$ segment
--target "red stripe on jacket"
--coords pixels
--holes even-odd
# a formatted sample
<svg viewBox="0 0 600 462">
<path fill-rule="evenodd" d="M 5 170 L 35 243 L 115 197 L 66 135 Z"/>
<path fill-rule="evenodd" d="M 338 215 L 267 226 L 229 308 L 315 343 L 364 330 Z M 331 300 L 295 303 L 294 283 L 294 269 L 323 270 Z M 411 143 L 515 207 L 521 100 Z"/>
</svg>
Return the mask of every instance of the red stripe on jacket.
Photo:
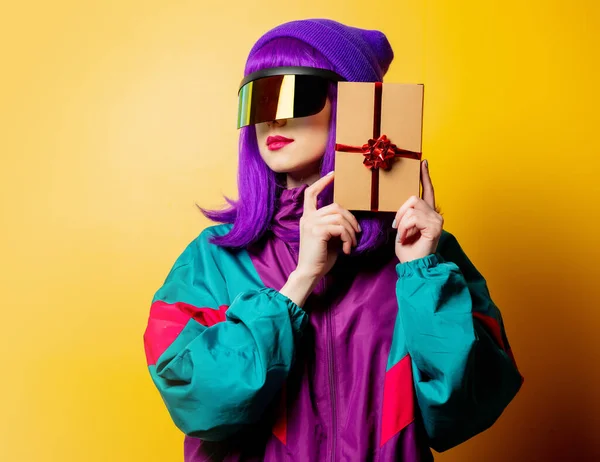
<svg viewBox="0 0 600 462">
<path fill-rule="evenodd" d="M 225 313 L 228 309 L 228 305 L 223 305 L 216 309 L 205 307 L 200 308 L 183 302 L 178 302 L 171 304 L 158 300 L 151 305 L 149 320 L 144 336 L 144 344 L 146 357 L 148 365 L 155 365 L 158 359 L 173 342 L 192 318 L 205 327 L 209 327 L 225 320 Z"/>
</svg>

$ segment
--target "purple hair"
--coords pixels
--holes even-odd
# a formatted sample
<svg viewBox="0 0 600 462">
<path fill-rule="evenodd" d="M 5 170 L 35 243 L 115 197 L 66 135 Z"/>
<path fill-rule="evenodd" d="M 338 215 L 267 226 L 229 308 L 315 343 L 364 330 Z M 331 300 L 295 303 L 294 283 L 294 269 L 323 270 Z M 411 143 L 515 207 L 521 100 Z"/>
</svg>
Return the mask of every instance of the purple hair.
<svg viewBox="0 0 600 462">
<path fill-rule="evenodd" d="M 259 240 L 268 229 L 274 215 L 278 197 L 286 186 L 286 175 L 273 172 L 262 159 L 258 148 L 255 125 L 240 128 L 238 184 L 239 197 L 237 201 L 224 197 L 230 207 L 223 210 L 209 210 L 201 208 L 205 216 L 215 222 L 234 224 L 227 235 L 211 237 L 211 242 L 220 246 L 232 248 L 243 248 Z M 244 76 L 265 68 L 281 66 L 308 66 L 336 71 L 330 62 L 319 52 L 308 44 L 293 38 L 277 38 L 265 44 L 247 63 Z M 380 213 L 375 216 L 369 212 L 353 212 L 360 224 L 362 232 L 357 234 L 358 246 L 353 250 L 353 254 L 361 254 L 375 249 L 385 242 L 390 233 L 394 213 Z M 327 147 L 321 162 L 321 177 L 334 169 L 337 92 L 337 84 L 332 83 L 327 94 L 331 104 L 331 115 Z M 333 203 L 333 188 L 330 184 L 319 197 L 318 207 Z M 290 242 L 299 242 L 299 231 L 290 231 L 290 235 L 283 237 Z"/>
</svg>

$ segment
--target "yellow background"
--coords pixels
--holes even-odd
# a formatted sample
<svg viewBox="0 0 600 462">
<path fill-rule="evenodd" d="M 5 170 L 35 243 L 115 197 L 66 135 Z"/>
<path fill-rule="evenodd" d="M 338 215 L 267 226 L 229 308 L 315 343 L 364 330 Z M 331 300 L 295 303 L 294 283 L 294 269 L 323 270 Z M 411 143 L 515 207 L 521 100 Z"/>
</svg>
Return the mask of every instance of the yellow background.
<svg viewBox="0 0 600 462">
<path fill-rule="evenodd" d="M 51 2 L 15 2 L 2 8 L 0 28 L 1 57 L 0 128 L 2 227 L 2 296 L 0 406 L 0 461 L 182 461 L 181 434 L 175 429 L 146 371 L 141 339 L 151 298 L 179 253 L 207 224 L 193 205 L 220 206 L 222 193 L 236 197 L 236 92 L 249 48 L 263 32 L 281 22 L 298 18 L 325 17 L 386 32 L 397 54 L 386 81 L 425 83 L 424 149 L 447 225 L 485 276 L 503 313 L 512 347 L 526 380 L 524 388 L 493 429 L 436 459 L 440 461 L 584 461 L 600 457 L 600 406 L 598 352 L 599 298 L 599 131 L 598 2 L 570 0 L 308 1 L 303 2 L 81 1 L 58 0 Z"/>
</svg>

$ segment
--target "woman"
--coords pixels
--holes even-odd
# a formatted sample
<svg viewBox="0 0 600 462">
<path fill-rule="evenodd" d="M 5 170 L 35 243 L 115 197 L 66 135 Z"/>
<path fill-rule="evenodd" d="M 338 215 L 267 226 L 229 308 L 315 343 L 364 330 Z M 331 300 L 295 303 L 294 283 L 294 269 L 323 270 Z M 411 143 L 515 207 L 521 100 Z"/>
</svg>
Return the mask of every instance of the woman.
<svg viewBox="0 0 600 462">
<path fill-rule="evenodd" d="M 351 213 L 332 203 L 333 170 L 337 81 L 381 81 L 394 56 L 383 33 L 349 27 L 327 19 L 288 22 L 266 33 L 251 49 L 240 94 L 239 200 L 223 211 L 205 211 L 206 215 L 221 224 L 207 228 L 184 250 L 154 298 L 144 339 L 150 373 L 176 425 L 186 434 L 184 447 L 185 461 L 223 460 L 312 461 L 432 461 L 431 448 L 443 452 L 491 426 L 518 391 L 523 380 L 514 363 L 501 318 L 482 277 L 451 234 L 443 230 L 426 161 L 421 166 L 423 198 L 411 197 L 394 214 Z M 286 102 L 282 75 L 293 75 L 296 96 L 294 112 L 282 112 Z"/>
</svg>

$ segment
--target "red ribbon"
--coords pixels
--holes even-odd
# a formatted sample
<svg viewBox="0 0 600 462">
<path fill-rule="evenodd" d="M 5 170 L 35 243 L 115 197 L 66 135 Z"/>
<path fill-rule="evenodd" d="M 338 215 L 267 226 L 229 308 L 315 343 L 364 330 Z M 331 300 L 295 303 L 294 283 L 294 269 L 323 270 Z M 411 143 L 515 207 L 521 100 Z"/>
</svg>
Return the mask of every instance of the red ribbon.
<svg viewBox="0 0 600 462">
<path fill-rule="evenodd" d="M 363 164 L 372 171 L 371 192 L 371 211 L 378 211 L 379 193 L 379 169 L 382 168 L 387 171 L 391 169 L 393 159 L 397 157 L 410 158 L 420 160 L 422 153 L 401 149 L 399 148 L 389 140 L 385 134 L 381 135 L 381 114 L 382 92 L 382 82 L 375 82 L 374 109 L 373 138 L 369 139 L 367 143 L 362 146 L 355 146 L 340 144 L 335 144 L 335 151 L 346 152 L 362 153 L 364 157 Z"/>
</svg>

